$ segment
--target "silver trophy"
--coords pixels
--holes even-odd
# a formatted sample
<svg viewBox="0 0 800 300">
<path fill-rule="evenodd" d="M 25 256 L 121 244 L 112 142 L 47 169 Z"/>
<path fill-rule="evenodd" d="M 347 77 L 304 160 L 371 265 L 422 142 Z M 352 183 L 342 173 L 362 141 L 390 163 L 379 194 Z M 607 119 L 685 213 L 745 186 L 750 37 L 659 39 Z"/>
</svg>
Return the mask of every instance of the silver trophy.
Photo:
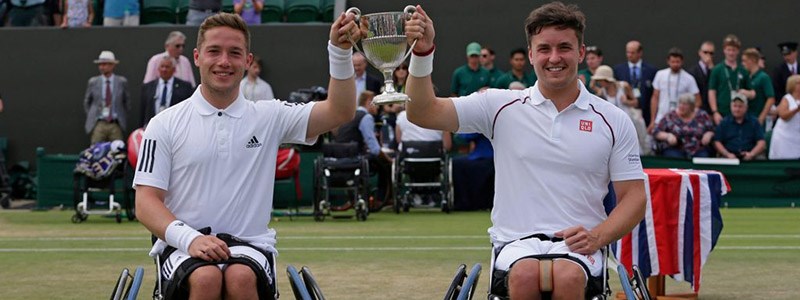
<svg viewBox="0 0 800 300">
<path fill-rule="evenodd" d="M 361 40 L 361 49 L 354 41 L 350 40 L 357 50 L 363 53 L 370 64 L 383 73 L 385 81 L 384 91 L 373 99 L 373 104 L 380 105 L 406 102 L 411 100 L 406 94 L 398 92 L 394 89 L 393 76 L 394 70 L 408 57 L 416 42 L 415 40 L 409 49 L 405 32 L 405 23 L 416 10 L 414 6 L 405 6 L 404 12 L 389 12 L 361 15 L 361 11 L 355 7 L 349 8 L 346 13 L 355 15 L 355 21 L 365 35 Z"/>
</svg>

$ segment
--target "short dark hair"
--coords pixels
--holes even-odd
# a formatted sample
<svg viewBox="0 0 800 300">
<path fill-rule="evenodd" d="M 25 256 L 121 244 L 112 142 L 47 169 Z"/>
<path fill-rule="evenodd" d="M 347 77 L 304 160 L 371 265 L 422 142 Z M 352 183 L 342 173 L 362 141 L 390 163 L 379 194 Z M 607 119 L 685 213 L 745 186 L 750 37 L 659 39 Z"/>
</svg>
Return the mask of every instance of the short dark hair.
<svg viewBox="0 0 800 300">
<path fill-rule="evenodd" d="M 556 26 L 559 30 L 568 29 L 572 29 L 575 31 L 579 46 L 583 44 L 583 33 L 585 29 L 585 15 L 579 10 L 578 6 L 573 4 L 567 5 L 561 2 L 556 1 L 544 5 L 532 11 L 527 18 L 525 22 L 525 27 L 528 44 L 534 35 L 540 33 L 545 27 Z"/>
<path fill-rule="evenodd" d="M 723 40 L 723 47 L 730 46 L 736 47 L 737 48 L 741 48 L 741 43 L 739 39 L 736 35 L 732 34 L 728 34 Z"/>
<path fill-rule="evenodd" d="M 484 49 L 488 51 L 490 55 L 495 55 L 495 51 L 493 49 L 488 46 L 483 46 L 482 49 Z"/>
<path fill-rule="evenodd" d="M 218 14 L 210 16 L 203 21 L 199 28 L 197 42 L 197 48 L 200 49 L 205 39 L 204 32 L 217 27 L 228 27 L 239 31 L 244 34 L 246 46 L 246 50 L 249 51 L 250 47 L 250 34 L 247 26 L 243 19 L 238 14 L 234 14 L 222 12 Z"/>
<path fill-rule="evenodd" d="M 677 47 L 673 47 L 669 49 L 667 58 L 669 59 L 670 58 L 675 57 L 679 58 L 683 60 L 684 58 L 682 51 L 678 48 Z"/>
<path fill-rule="evenodd" d="M 524 56 L 528 55 L 527 54 L 527 51 L 523 48 L 516 48 L 510 52 L 510 58 L 513 58 L 515 54 L 520 53 Z"/>
<path fill-rule="evenodd" d="M 761 57 L 761 53 L 755 48 L 748 48 L 743 52 L 742 56 L 746 58 L 748 58 L 754 61 L 758 62 L 758 61 Z"/>
</svg>

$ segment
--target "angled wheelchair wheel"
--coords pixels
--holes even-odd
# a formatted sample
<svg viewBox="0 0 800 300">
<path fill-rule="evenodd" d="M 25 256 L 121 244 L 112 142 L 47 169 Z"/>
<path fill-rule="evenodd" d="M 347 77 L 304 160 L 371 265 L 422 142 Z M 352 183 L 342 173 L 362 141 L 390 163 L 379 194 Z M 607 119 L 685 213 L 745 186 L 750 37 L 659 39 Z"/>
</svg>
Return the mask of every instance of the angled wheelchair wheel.
<svg viewBox="0 0 800 300">
<path fill-rule="evenodd" d="M 307 288 L 302 279 L 299 273 L 295 267 L 288 264 L 286 272 L 289 279 L 290 283 L 295 299 L 300 300 L 314 300 L 309 293 Z"/>
<path fill-rule="evenodd" d="M 624 292 L 625 296 L 628 300 L 637 300 L 635 293 L 634 293 L 630 283 L 630 279 L 624 265 L 620 264 L 617 268 L 618 273 L 620 280 L 623 292 Z"/>
<path fill-rule="evenodd" d="M 455 300 L 458 295 L 459 289 L 463 282 L 466 277 L 466 265 L 462 264 L 457 268 L 457 270 L 450 285 L 447 290 L 445 295 L 444 300 Z"/>
<path fill-rule="evenodd" d="M 461 287 L 458 295 L 457 300 L 471 300 L 473 296 L 475 291 L 475 287 L 477 286 L 481 271 L 483 267 L 477 262 L 471 269 L 469 273 Z"/>
<path fill-rule="evenodd" d="M 125 287 L 129 276 L 129 269 L 125 268 L 124 268 L 120 274 L 112 292 L 110 300 L 121 300 L 124 294 Z"/>
<path fill-rule="evenodd" d="M 141 286 L 143 280 L 144 272 L 144 268 L 140 266 L 135 269 L 132 281 L 130 285 L 127 289 L 124 299 L 129 300 L 137 300 L 138 292 Z"/>
<path fill-rule="evenodd" d="M 641 298 L 638 299 L 645 300 L 651 300 L 650 295 L 647 286 L 645 278 L 637 265 L 632 266 L 633 272 L 633 277 L 632 282 L 633 280 L 632 288 L 636 294 Z"/>
<path fill-rule="evenodd" d="M 303 266 L 300 271 L 301 276 L 306 286 L 307 291 L 313 300 L 323 300 L 325 299 L 318 284 L 317 283 L 313 275 L 308 267 Z"/>
</svg>

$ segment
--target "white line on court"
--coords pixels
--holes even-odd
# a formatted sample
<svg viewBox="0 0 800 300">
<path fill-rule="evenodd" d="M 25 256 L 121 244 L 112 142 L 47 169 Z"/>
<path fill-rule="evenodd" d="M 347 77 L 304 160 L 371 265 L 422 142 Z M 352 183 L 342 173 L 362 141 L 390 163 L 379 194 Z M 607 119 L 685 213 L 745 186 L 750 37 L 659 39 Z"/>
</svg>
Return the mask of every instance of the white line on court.
<svg viewBox="0 0 800 300">
<path fill-rule="evenodd" d="M 455 251 L 489 251 L 491 247 L 286 247 L 278 249 L 281 251 L 374 251 Z M 21 252 L 29 253 L 50 252 L 147 252 L 150 248 L 0 248 L 0 253 Z M 800 250 L 800 246 L 719 246 L 713 250 Z"/>
</svg>

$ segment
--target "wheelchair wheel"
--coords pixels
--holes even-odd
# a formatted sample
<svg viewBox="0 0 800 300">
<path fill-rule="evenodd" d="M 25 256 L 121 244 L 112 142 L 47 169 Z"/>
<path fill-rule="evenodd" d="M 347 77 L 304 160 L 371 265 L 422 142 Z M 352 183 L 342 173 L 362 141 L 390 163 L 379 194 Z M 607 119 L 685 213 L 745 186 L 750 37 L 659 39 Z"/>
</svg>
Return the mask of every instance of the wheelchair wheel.
<svg viewBox="0 0 800 300">
<path fill-rule="evenodd" d="M 123 296 L 125 287 L 129 276 L 129 269 L 125 268 L 124 268 L 121 273 L 116 283 L 110 299 L 113 300 L 121 300 Z"/>
<path fill-rule="evenodd" d="M 466 276 L 466 265 L 462 264 L 457 268 L 456 273 L 445 295 L 444 300 L 455 300 L 458 294 L 458 290 L 463 282 Z"/>
<path fill-rule="evenodd" d="M 624 265 L 620 264 L 617 268 L 623 292 L 624 292 L 625 296 L 628 300 L 636 300 L 637 298 L 635 294 L 632 289 L 630 282 L 630 277 L 629 277 Z"/>
<path fill-rule="evenodd" d="M 308 292 L 308 290 L 305 285 L 296 268 L 292 265 L 288 265 L 286 272 L 289 279 L 290 283 L 295 299 L 302 300 L 312 300 L 311 296 Z"/>
<path fill-rule="evenodd" d="M 121 213 L 119 212 L 118 211 L 115 215 L 115 219 L 117 223 L 121 223 L 122 219 Z"/>
<path fill-rule="evenodd" d="M 475 291 L 475 287 L 477 286 L 481 271 L 482 267 L 479 263 L 476 263 L 471 269 L 469 273 L 461 287 L 458 295 L 457 300 L 471 300 L 473 296 Z"/>
<path fill-rule="evenodd" d="M 308 291 L 313 300 L 323 300 L 325 299 L 318 284 L 317 283 L 313 275 L 308 267 L 305 266 L 301 268 L 300 273 Z"/>
<path fill-rule="evenodd" d="M 139 290 L 143 281 L 144 271 L 143 267 L 140 266 L 136 268 L 134 273 L 133 280 L 127 290 L 124 298 L 127 300 L 136 300 L 138 295 Z"/>
</svg>

